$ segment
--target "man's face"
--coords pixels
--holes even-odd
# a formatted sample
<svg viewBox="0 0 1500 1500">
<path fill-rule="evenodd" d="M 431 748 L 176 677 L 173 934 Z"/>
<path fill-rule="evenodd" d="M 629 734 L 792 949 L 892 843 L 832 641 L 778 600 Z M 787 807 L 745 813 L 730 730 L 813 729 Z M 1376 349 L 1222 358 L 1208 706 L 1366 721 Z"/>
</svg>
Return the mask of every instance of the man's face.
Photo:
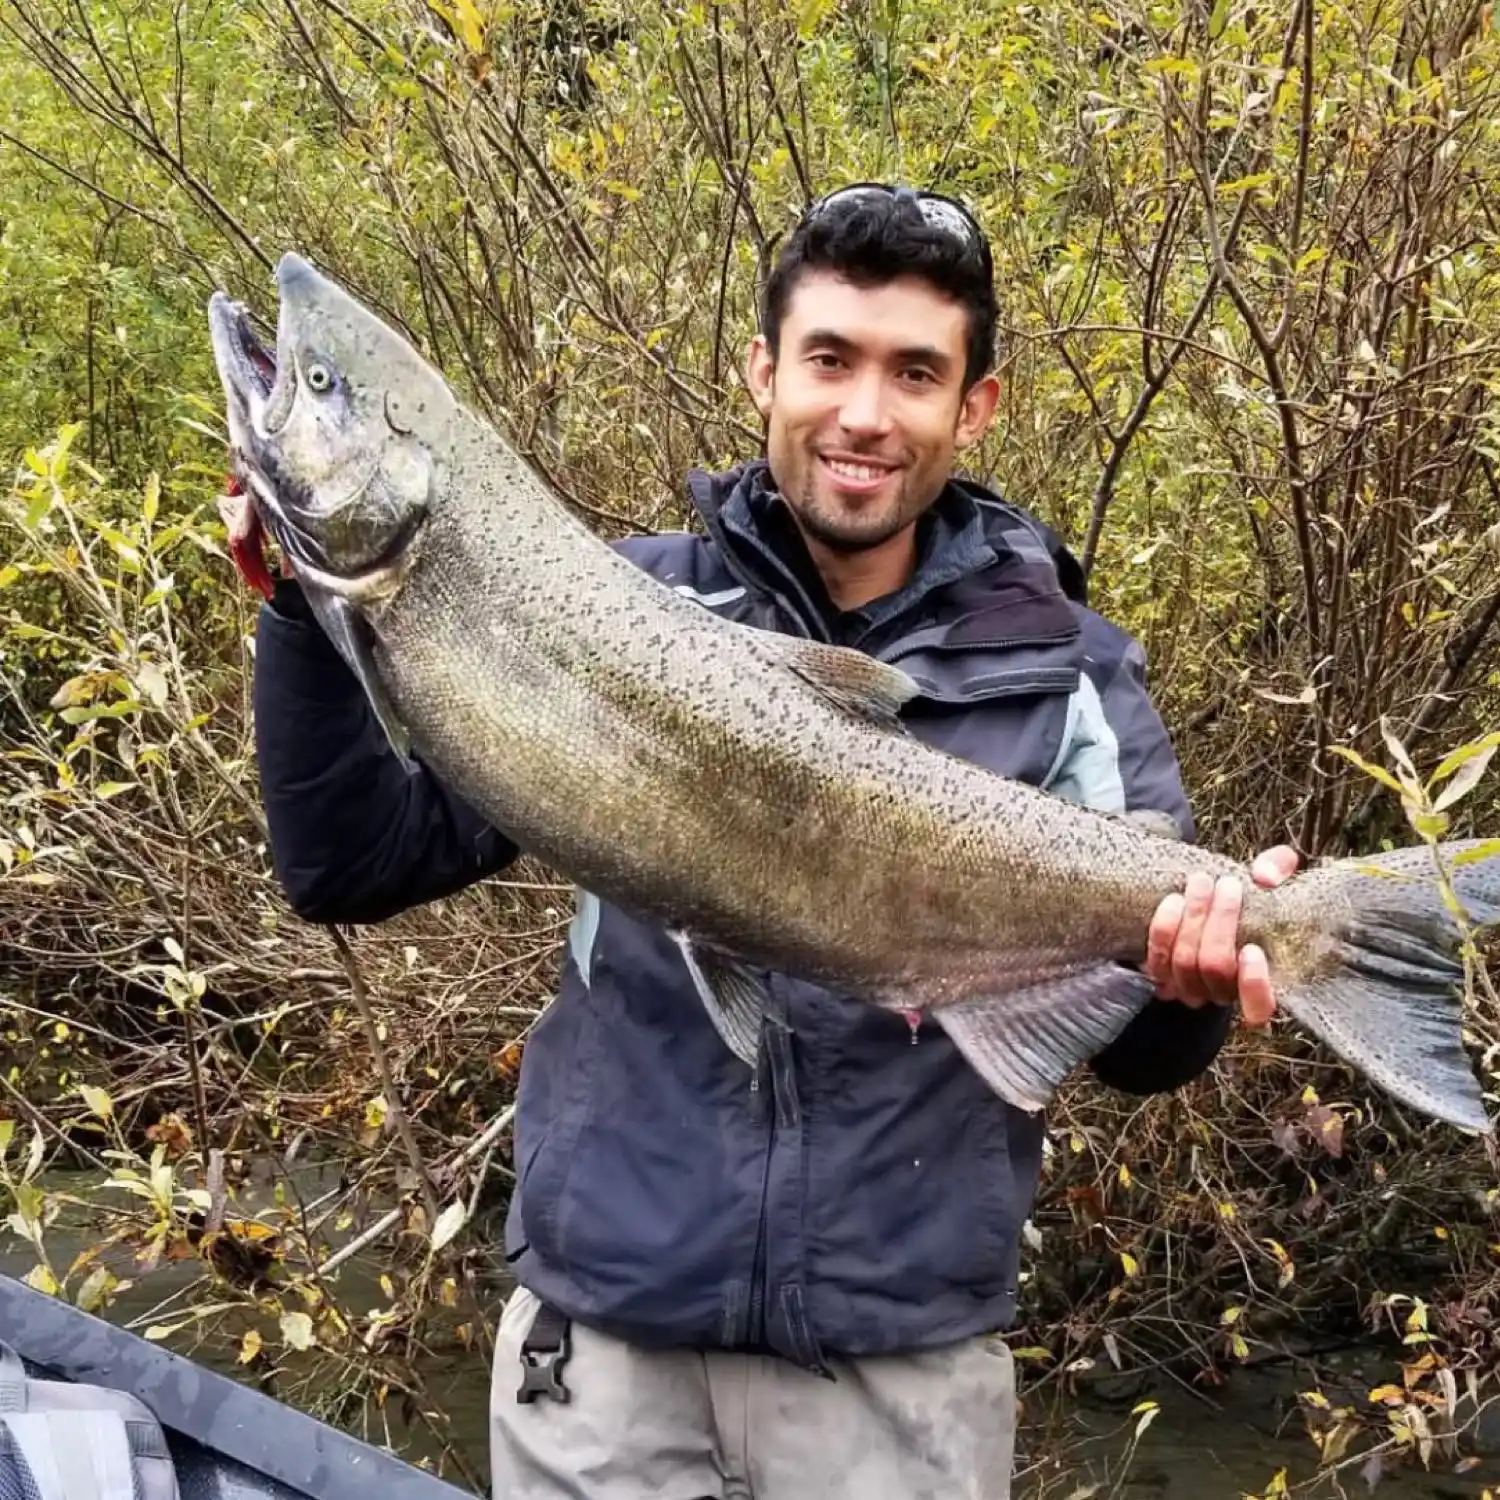
<svg viewBox="0 0 1500 1500">
<path fill-rule="evenodd" d="M 950 476 L 955 452 L 980 436 L 993 413 L 998 387 L 990 377 L 965 390 L 966 311 L 919 277 L 903 277 L 883 285 L 859 287 L 826 270 L 808 271 L 798 277 L 782 322 L 779 358 L 773 360 L 763 335 L 752 341 L 748 369 L 752 393 L 768 427 L 768 463 L 777 487 L 811 539 L 837 553 L 853 553 L 876 547 L 907 530 L 934 501 Z"/>
</svg>

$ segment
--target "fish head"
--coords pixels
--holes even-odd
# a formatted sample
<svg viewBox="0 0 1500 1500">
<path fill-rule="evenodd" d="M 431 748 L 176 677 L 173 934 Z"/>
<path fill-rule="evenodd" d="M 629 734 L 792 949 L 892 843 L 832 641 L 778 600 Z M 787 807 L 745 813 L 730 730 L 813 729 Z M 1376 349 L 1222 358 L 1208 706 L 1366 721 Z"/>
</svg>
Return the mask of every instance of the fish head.
<svg viewBox="0 0 1500 1500">
<path fill-rule="evenodd" d="M 304 584 L 357 603 L 392 593 L 404 577 L 430 513 L 434 484 L 433 439 L 455 402 L 442 379 L 405 339 L 299 256 L 288 253 L 277 265 L 278 319 L 274 352 L 263 345 L 244 306 L 215 291 L 208 308 L 211 340 L 225 396 L 233 465 L 255 511 L 242 532 L 262 525 L 274 538 L 288 567 Z"/>
</svg>

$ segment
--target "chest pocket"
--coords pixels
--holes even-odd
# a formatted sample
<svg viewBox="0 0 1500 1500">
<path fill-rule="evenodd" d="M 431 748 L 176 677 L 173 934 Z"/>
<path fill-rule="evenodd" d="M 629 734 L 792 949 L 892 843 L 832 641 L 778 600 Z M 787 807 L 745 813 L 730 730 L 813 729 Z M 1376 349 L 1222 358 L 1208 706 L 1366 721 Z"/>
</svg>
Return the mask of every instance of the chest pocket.
<svg viewBox="0 0 1500 1500">
<path fill-rule="evenodd" d="M 1037 646 L 896 649 L 883 657 L 916 680 L 921 693 L 903 709 L 902 720 L 916 738 L 999 774 L 1044 787 L 1059 768 L 1067 745 L 1082 674 L 1071 642 L 1047 648 Z"/>
</svg>

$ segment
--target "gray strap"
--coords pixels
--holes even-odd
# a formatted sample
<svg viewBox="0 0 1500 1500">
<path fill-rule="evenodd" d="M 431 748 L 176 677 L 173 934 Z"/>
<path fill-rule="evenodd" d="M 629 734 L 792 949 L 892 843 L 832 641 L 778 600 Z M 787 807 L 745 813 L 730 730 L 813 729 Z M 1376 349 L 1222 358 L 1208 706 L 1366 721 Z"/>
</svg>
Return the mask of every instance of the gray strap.
<svg viewBox="0 0 1500 1500">
<path fill-rule="evenodd" d="M 127 1420 L 125 1426 L 128 1449 L 133 1458 L 173 1461 L 170 1448 L 160 1428 L 153 1423 Z M 20 1451 L 13 1439 L 8 1425 L 0 1420 L 0 1457 L 10 1456 Z"/>
<path fill-rule="evenodd" d="M 27 1407 L 26 1390 L 27 1374 L 19 1356 L 6 1344 L 0 1341 L 0 1414 L 25 1411 Z"/>
<path fill-rule="evenodd" d="M 9 1414 L 1 1418 L 31 1475 L 40 1500 L 135 1500 L 135 1477 L 125 1423 L 118 1412 L 96 1410 Z"/>
</svg>

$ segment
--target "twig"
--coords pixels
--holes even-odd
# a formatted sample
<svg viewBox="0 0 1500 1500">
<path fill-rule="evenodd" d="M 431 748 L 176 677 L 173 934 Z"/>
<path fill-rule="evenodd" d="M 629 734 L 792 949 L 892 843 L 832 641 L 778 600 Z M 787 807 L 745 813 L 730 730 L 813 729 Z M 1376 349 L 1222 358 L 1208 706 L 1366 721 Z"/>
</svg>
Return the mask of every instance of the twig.
<svg viewBox="0 0 1500 1500">
<path fill-rule="evenodd" d="M 350 980 L 352 995 L 380 1074 L 386 1106 L 401 1138 L 429 1215 L 429 1223 L 435 1223 L 439 1212 L 438 1199 L 412 1128 L 400 1101 L 398 1089 L 357 962 L 347 940 L 337 926 L 331 926 L 330 932 Z"/>
<path fill-rule="evenodd" d="M 112 1170 L 102 1159 L 69 1137 L 65 1131 L 51 1121 L 22 1095 L 0 1070 L 0 1083 L 21 1111 L 33 1124 L 56 1137 L 62 1144 L 85 1158 L 95 1169 L 108 1175 Z"/>
<path fill-rule="evenodd" d="M 337 1251 L 318 1267 L 319 1275 L 330 1273 L 381 1238 L 399 1222 L 403 1212 L 399 1207 L 389 1211 L 354 1239 Z M 511 1105 L 501 1112 L 482 1134 L 469 1143 L 448 1165 L 448 1171 L 462 1166 L 485 1152 L 510 1124 L 516 1111 L 516 1105 Z"/>
</svg>

